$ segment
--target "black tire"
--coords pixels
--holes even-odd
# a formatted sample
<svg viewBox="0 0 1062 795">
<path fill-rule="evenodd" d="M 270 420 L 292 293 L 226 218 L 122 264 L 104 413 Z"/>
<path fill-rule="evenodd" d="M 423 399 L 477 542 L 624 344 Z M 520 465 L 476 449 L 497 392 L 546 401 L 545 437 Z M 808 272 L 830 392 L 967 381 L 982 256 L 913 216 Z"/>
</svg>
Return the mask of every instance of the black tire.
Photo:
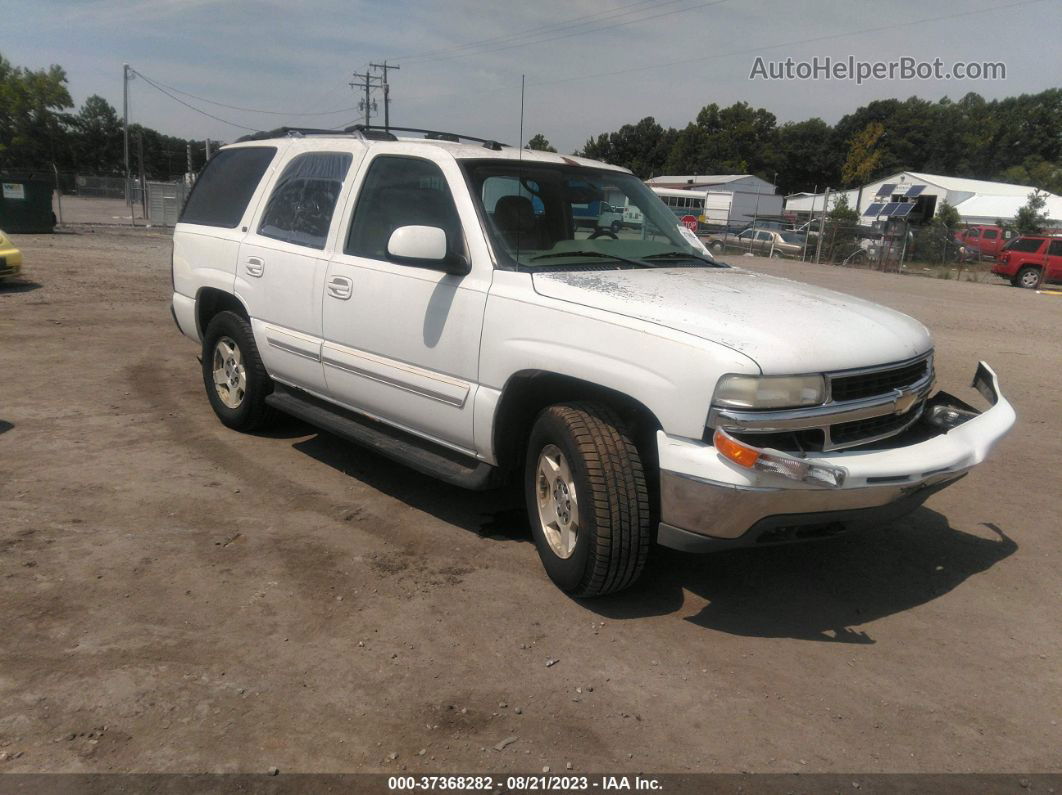
<svg viewBox="0 0 1062 795">
<path fill-rule="evenodd" d="M 540 413 L 531 431 L 525 464 L 525 497 L 534 540 L 547 574 L 559 588 L 575 597 L 595 597 L 615 592 L 634 584 L 644 568 L 652 538 L 650 501 L 642 462 L 630 430 L 618 414 L 606 405 L 592 402 L 575 402 L 547 407 Z M 540 455 L 550 445 L 557 447 L 567 460 L 574 483 L 579 519 L 573 552 L 565 559 L 552 549 L 546 537 L 538 506 L 539 484 L 538 468 Z"/>
<path fill-rule="evenodd" d="M 1040 269 L 1035 267 L 1027 266 L 1020 269 L 1015 276 L 1012 283 L 1017 287 L 1029 289 L 1035 289 L 1038 285 L 1040 277 Z"/>
<path fill-rule="evenodd" d="M 256 346 L 250 324 L 246 319 L 231 311 L 224 311 L 217 314 L 209 323 L 203 340 L 202 359 L 202 371 L 205 389 L 212 408 L 221 422 L 229 428 L 246 432 L 263 428 L 275 419 L 276 412 L 265 403 L 265 399 L 273 390 L 273 383 L 266 371 Z M 219 341 L 224 338 L 232 340 L 238 349 L 244 370 L 245 388 L 242 398 L 237 406 L 231 407 L 224 402 L 214 381 L 214 354 Z"/>
<path fill-rule="evenodd" d="M 618 233 L 622 229 L 623 225 L 621 221 L 616 220 L 611 223 L 611 229 L 614 233 Z"/>
</svg>

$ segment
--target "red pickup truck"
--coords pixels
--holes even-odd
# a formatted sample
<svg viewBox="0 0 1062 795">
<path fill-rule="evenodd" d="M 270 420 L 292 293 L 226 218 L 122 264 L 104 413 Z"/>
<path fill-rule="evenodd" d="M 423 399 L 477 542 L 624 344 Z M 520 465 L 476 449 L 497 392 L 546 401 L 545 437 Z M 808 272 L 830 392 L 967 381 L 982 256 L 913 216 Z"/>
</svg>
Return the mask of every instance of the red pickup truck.
<svg viewBox="0 0 1062 795">
<path fill-rule="evenodd" d="M 981 256 L 994 258 L 998 256 L 1004 245 L 1015 237 L 1015 231 L 995 225 L 972 225 L 955 233 L 955 240 L 966 249 L 968 254 L 975 258 Z"/>
<path fill-rule="evenodd" d="M 1014 286 L 1035 289 L 1040 282 L 1041 270 L 1046 273 L 1043 281 L 1062 282 L 1062 236 L 1042 235 L 1026 235 L 1016 238 L 1006 245 L 992 269 L 993 273 L 1009 279 Z"/>
</svg>

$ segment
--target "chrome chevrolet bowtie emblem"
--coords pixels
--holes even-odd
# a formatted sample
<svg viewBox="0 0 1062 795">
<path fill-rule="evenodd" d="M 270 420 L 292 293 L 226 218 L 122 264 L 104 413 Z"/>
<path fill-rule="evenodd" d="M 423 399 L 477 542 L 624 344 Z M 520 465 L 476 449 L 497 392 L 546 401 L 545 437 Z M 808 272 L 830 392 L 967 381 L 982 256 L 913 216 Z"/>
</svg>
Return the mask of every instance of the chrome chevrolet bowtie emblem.
<svg viewBox="0 0 1062 795">
<path fill-rule="evenodd" d="M 901 415 L 907 413 L 916 402 L 918 398 L 917 394 L 913 393 L 899 393 L 894 402 L 896 413 Z"/>
</svg>

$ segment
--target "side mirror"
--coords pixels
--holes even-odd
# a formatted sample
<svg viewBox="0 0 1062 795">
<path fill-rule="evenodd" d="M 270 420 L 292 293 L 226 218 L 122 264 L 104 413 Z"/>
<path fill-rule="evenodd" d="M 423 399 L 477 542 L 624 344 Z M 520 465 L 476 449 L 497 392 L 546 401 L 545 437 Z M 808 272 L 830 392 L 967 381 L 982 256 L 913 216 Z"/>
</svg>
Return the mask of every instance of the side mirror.
<svg viewBox="0 0 1062 795">
<path fill-rule="evenodd" d="M 391 235 L 387 247 L 388 255 L 398 262 L 441 270 L 449 274 L 466 275 L 470 269 L 469 264 L 464 256 L 449 254 L 446 233 L 442 228 L 417 225 L 398 227 Z"/>
</svg>

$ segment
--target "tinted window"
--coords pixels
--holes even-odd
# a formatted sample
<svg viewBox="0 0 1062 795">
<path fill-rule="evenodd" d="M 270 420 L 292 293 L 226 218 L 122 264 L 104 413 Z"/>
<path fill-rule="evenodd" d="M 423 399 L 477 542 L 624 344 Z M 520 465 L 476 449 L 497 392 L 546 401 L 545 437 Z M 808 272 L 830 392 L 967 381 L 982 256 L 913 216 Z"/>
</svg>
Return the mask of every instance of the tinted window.
<svg viewBox="0 0 1062 795">
<path fill-rule="evenodd" d="M 1024 252 L 1029 253 L 1038 251 L 1043 243 L 1043 239 L 1033 238 L 1018 238 L 1007 246 L 1010 251 Z"/>
<path fill-rule="evenodd" d="M 181 215 L 180 222 L 235 229 L 238 224 L 262 176 L 276 153 L 275 147 L 246 147 L 221 150 L 211 159 L 198 177 Z"/>
<path fill-rule="evenodd" d="M 317 152 L 300 155 L 290 162 L 275 185 L 264 212 L 258 230 L 259 235 L 317 249 L 323 249 L 337 200 L 345 177 L 352 161 L 352 155 L 348 153 Z"/>
<path fill-rule="evenodd" d="M 1062 256 L 1062 240 L 1052 240 L 1048 250 L 1048 254 L 1054 256 Z"/>
<path fill-rule="evenodd" d="M 980 233 L 978 229 L 974 228 L 967 230 L 966 234 L 967 238 L 975 238 L 979 237 Z"/>
<path fill-rule="evenodd" d="M 987 229 L 983 232 L 984 239 L 997 239 L 998 235 L 996 231 L 997 230 Z"/>
<path fill-rule="evenodd" d="M 391 156 L 376 157 L 370 167 L 358 198 L 345 250 L 349 254 L 383 260 L 387 259 L 387 245 L 393 232 L 403 226 L 418 225 L 442 228 L 446 233 L 449 252 L 463 255 L 464 245 L 458 213 L 444 176 L 436 164 L 420 159 Z M 528 200 L 528 212 L 534 212 Z"/>
</svg>

